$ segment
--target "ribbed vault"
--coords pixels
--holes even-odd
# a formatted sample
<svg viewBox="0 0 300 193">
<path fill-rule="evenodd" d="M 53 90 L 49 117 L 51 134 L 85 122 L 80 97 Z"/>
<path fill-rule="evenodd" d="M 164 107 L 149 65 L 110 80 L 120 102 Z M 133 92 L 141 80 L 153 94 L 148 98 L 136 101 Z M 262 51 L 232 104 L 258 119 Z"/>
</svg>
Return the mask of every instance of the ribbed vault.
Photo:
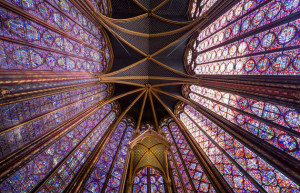
<svg viewBox="0 0 300 193">
<path fill-rule="evenodd" d="M 74 0 L 8 1 L 0 0 L 1 12 L 0 29 L 0 63 L 0 99 L 2 111 L 0 130 L 1 157 L 0 162 L 0 192 L 110 192 L 123 192 L 133 187 L 133 174 L 146 168 L 151 167 L 158 170 L 164 178 L 162 184 L 166 184 L 166 192 L 299 192 L 300 172 L 299 151 L 300 136 L 299 129 L 300 102 L 299 69 L 299 14 L 299 0 L 266 1 L 254 0 L 204 0 Z M 236 16 L 241 9 L 245 9 L 243 17 L 252 17 L 258 13 L 264 15 L 256 19 L 266 19 L 261 27 L 254 27 L 234 36 L 229 34 L 245 28 L 253 22 Z M 240 60 L 251 61 L 242 67 L 252 67 L 249 72 L 232 73 L 239 67 L 232 64 Z M 253 47 L 240 47 L 249 40 L 262 46 L 244 56 L 242 51 Z M 274 61 L 279 62 L 271 68 L 275 73 L 266 72 L 263 67 L 269 68 Z M 211 59 L 216 56 L 215 49 L 224 53 L 216 60 Z M 272 41 L 275 46 L 271 48 L 262 45 Z M 230 59 L 229 68 L 225 72 L 225 63 Z M 148 182 L 155 174 L 147 174 Z M 215 32 L 221 37 L 228 36 L 226 40 L 217 37 Z M 278 34 L 285 33 L 291 40 Z M 292 55 L 293 59 L 288 60 L 286 55 Z M 146 124 L 151 128 L 144 132 Z M 268 36 L 260 41 L 256 38 Z M 287 31 L 282 29 L 291 24 Z M 290 74 L 286 69 L 294 69 Z M 277 9 L 282 12 L 276 16 Z M 235 7 L 242 2 L 241 8 Z M 284 67 L 280 62 L 286 62 Z"/>
</svg>

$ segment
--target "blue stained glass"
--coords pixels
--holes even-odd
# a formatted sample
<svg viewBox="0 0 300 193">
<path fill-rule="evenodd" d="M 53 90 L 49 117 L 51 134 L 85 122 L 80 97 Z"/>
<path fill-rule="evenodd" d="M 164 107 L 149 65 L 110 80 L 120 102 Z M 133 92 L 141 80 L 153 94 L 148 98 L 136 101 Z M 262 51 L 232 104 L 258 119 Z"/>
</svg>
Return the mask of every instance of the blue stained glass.
<svg viewBox="0 0 300 193">
<path fill-rule="evenodd" d="M 73 45 L 69 40 L 65 39 L 64 40 L 64 45 L 65 51 L 70 52 L 74 51 L 73 50 Z"/>
<path fill-rule="evenodd" d="M 70 9 L 69 4 L 64 0 L 56 0 L 56 3 L 59 4 L 60 8 L 63 10 L 68 12 Z"/>
<path fill-rule="evenodd" d="M 62 50 L 64 50 L 64 39 L 61 37 L 59 37 L 55 39 L 55 42 L 58 47 Z"/>
<path fill-rule="evenodd" d="M 292 60 L 298 52 L 298 50 L 291 50 L 294 46 L 299 44 L 299 20 L 298 14 L 299 0 L 294 0 L 272 1 L 271 2 L 247 0 L 239 2 L 218 18 L 200 31 L 198 36 L 193 39 L 186 50 L 186 63 L 188 71 L 194 74 L 217 75 L 215 74 L 228 75 L 298 75 L 298 71 L 297 67 L 290 68 L 290 66 L 283 62 L 281 67 L 277 68 L 263 67 L 264 63 L 257 63 L 261 58 L 268 57 L 272 62 L 268 66 L 272 66 L 274 58 L 280 55 L 285 54 Z M 257 65 L 257 69 L 247 68 L 241 69 L 241 63 L 244 63 L 252 58 Z M 289 49 L 288 54 L 279 52 L 283 50 L 266 54 L 261 52 L 278 49 Z M 272 27 L 264 28 L 266 31 L 255 30 L 270 24 Z M 238 56 L 232 49 L 238 46 Z M 298 15 L 292 18 L 288 18 L 290 14 Z M 237 61 L 236 56 L 243 57 Z M 235 68 L 231 68 L 233 62 Z M 226 40 L 232 40 L 235 38 L 234 42 Z M 247 33 L 251 31 L 254 33 Z"/>
<path fill-rule="evenodd" d="M 286 69 L 289 65 L 290 64 L 290 60 L 289 56 L 285 55 L 280 55 L 275 58 L 273 63 L 272 64 L 272 68 L 277 71 L 282 71 Z"/>
<path fill-rule="evenodd" d="M 23 7 L 26 9 L 35 9 L 35 1 L 33 0 L 22 0 Z"/>
<path fill-rule="evenodd" d="M 292 11 L 297 8 L 299 4 L 299 0 L 284 0 L 283 2 L 284 10 L 287 11 Z"/>
<path fill-rule="evenodd" d="M 51 34 L 47 31 L 46 30 L 43 34 L 43 39 L 45 43 L 49 46 L 51 46 L 54 40 Z"/>
<path fill-rule="evenodd" d="M 256 13 L 252 21 L 253 26 L 257 26 L 260 25 L 260 24 L 263 20 L 265 16 L 265 12 L 264 11 L 260 11 Z"/>
<path fill-rule="evenodd" d="M 35 161 L 34 168 L 35 175 L 36 174 L 43 173 L 45 174 L 47 170 L 47 168 L 50 163 L 46 161 L 48 160 L 47 159 L 45 160 L 39 160 Z"/>
<path fill-rule="evenodd" d="M 61 57 L 57 60 L 59 61 L 57 62 L 60 67 L 64 69 L 66 69 L 66 57 Z"/>
<path fill-rule="evenodd" d="M 17 62 L 27 67 L 31 66 L 30 65 L 29 60 L 29 54 L 27 49 L 23 49 L 21 50 L 15 50 L 13 53 L 13 59 Z"/>
<path fill-rule="evenodd" d="M 260 138 L 270 140 L 275 136 L 274 130 L 270 127 L 267 125 L 263 123 L 260 124 L 259 134 L 258 134 Z"/>
<path fill-rule="evenodd" d="M 69 70 L 71 70 L 75 68 L 75 63 L 72 59 L 68 58 L 67 57 L 66 64 L 66 68 Z"/>
<path fill-rule="evenodd" d="M 26 31 L 28 40 L 31 41 L 39 40 L 40 38 L 40 34 L 36 28 L 32 26 L 30 22 L 25 21 Z"/>
<path fill-rule="evenodd" d="M 294 39 L 295 36 L 297 32 L 297 28 L 294 26 L 288 26 L 284 28 L 283 28 L 279 34 L 278 37 L 278 42 L 281 44 L 287 43 L 291 41 L 293 39 Z"/>
<path fill-rule="evenodd" d="M 55 59 L 52 55 L 48 55 L 46 58 L 46 61 L 49 66 L 49 67 L 54 68 L 56 64 L 56 60 Z"/>
<path fill-rule="evenodd" d="M 134 180 L 134 184 L 133 193 L 138 193 L 141 191 L 147 193 L 148 187 L 149 185 L 150 189 L 150 192 L 153 193 L 163 193 L 165 192 L 164 181 L 161 173 L 157 170 L 153 168 L 148 167 L 138 171 L 135 175 Z"/>
<path fill-rule="evenodd" d="M 232 32 L 232 33 L 234 36 L 238 34 L 240 29 L 240 24 L 236 24 L 233 29 Z"/>
<path fill-rule="evenodd" d="M 118 125 L 108 143 L 105 148 L 104 152 L 100 157 L 93 172 L 89 178 L 88 177 L 88 182 L 84 189 L 91 191 L 87 185 L 91 182 L 97 182 L 100 192 L 104 188 L 105 192 L 110 191 L 115 191 L 117 192 L 123 175 L 123 171 L 128 150 L 127 143 L 131 140 L 133 133 L 133 128 L 134 126 L 131 119 L 127 118 L 123 118 L 121 122 Z M 108 176 L 108 172 L 111 167 L 112 169 L 110 178 Z M 106 180 L 108 180 L 107 187 L 103 187 Z M 126 149 L 126 153 L 122 152 Z M 115 160 L 115 163 L 112 161 Z M 120 150 L 123 149 L 123 151 Z"/>
<path fill-rule="evenodd" d="M 244 125 L 246 120 L 245 121 L 245 117 L 243 115 L 239 114 L 236 116 L 236 122 L 240 125 Z"/>
<path fill-rule="evenodd" d="M 49 6 L 44 3 L 40 3 L 38 7 L 39 10 L 41 14 L 44 19 L 48 19 L 50 16 L 52 11 L 50 10 Z"/>
<path fill-rule="evenodd" d="M 300 112 L 296 111 L 290 111 L 286 113 L 284 117 L 285 117 L 285 120 L 288 125 L 292 127 L 298 127 L 299 129 L 300 125 Z"/>
<path fill-rule="evenodd" d="M 36 52 L 32 50 L 30 50 L 30 54 L 31 64 L 33 68 L 35 68 L 41 66 L 43 63 L 43 59 L 41 55 Z"/>
<path fill-rule="evenodd" d="M 268 58 L 264 58 L 260 60 L 257 64 L 257 69 L 259 72 L 263 72 L 267 70 L 269 68 L 270 64 L 270 60 Z"/>
<path fill-rule="evenodd" d="M 277 2 L 279 1 L 272 3 L 269 8 L 266 15 L 267 19 L 271 20 L 272 19 L 277 16 L 281 9 L 281 2 Z"/>
<path fill-rule="evenodd" d="M 255 66 L 255 61 L 251 59 L 252 60 L 248 60 L 245 64 L 245 67 L 244 67 L 247 72 L 249 72 L 253 70 Z"/>
<path fill-rule="evenodd" d="M 275 40 L 275 36 L 276 37 L 274 33 L 268 33 L 263 37 L 262 42 L 262 44 L 261 42 L 262 47 L 267 48 L 271 46 Z"/>
<path fill-rule="evenodd" d="M 24 20 L 18 18 L 16 19 L 11 19 L 7 21 L 7 24 L 10 29 L 13 32 L 17 34 L 22 38 L 25 39 L 26 37 L 25 23 Z"/>
<path fill-rule="evenodd" d="M 245 3 L 244 8 L 245 12 L 246 11 L 250 10 L 254 3 L 254 1 L 250 0 L 249 0 Z"/>
<path fill-rule="evenodd" d="M 175 112 L 180 115 L 180 119 L 186 126 L 200 146 L 202 146 L 205 152 L 207 147 L 211 152 L 213 147 L 211 145 L 207 145 L 203 138 L 205 137 L 200 135 L 202 130 L 223 148 L 232 158 L 236 160 L 238 164 L 256 180 L 267 192 L 286 188 L 291 189 L 298 187 L 297 185 L 270 165 L 248 149 L 227 133 L 220 127 L 215 124 L 193 108 L 188 105 L 184 106 L 184 111 L 182 112 L 181 104 L 178 104 Z M 271 130 L 271 128 L 264 124 L 254 120 L 250 120 L 248 123 L 249 129 L 253 130 L 253 132 L 257 132 L 257 127 L 263 127 L 260 134 L 267 138 L 271 139 L 275 133 Z M 298 145 L 294 138 L 288 135 L 280 135 L 278 138 L 280 144 L 285 151 L 295 151 Z M 243 177 L 234 175 L 233 180 L 233 187 L 239 189 L 246 187 L 248 187 L 248 184 L 244 186 Z M 197 130 L 197 126 L 188 119 L 190 119 L 187 114 L 198 124 L 201 129 Z M 218 163 L 221 158 L 218 154 L 213 160 L 218 160 L 217 163 Z M 219 168 L 219 164 L 214 165 Z M 228 176 L 223 175 L 225 179 Z M 207 155 L 211 156 L 211 153 Z M 284 181 L 290 181 L 288 182 L 282 182 Z M 233 171 L 236 173 L 237 170 Z M 221 172 L 223 172 L 222 168 Z"/>
<path fill-rule="evenodd" d="M 300 54 L 298 54 L 294 59 L 293 63 L 293 67 L 297 70 L 300 71 Z"/>
<path fill-rule="evenodd" d="M 259 38 L 255 37 L 250 41 L 249 46 L 249 50 L 252 51 L 256 50 L 258 47 L 260 42 Z"/>
</svg>

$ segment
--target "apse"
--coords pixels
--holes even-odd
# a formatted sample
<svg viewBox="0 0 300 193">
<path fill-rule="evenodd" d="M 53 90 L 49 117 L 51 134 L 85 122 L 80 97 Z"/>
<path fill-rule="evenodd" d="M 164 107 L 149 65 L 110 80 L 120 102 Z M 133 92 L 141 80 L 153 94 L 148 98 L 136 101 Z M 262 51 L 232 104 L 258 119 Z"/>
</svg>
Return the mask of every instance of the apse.
<svg viewBox="0 0 300 193">
<path fill-rule="evenodd" d="M 72 0 L 0 0 L 0 192 L 11 193 L 188 193 L 236 192 L 241 193 L 300 193 L 300 0 Z"/>
</svg>

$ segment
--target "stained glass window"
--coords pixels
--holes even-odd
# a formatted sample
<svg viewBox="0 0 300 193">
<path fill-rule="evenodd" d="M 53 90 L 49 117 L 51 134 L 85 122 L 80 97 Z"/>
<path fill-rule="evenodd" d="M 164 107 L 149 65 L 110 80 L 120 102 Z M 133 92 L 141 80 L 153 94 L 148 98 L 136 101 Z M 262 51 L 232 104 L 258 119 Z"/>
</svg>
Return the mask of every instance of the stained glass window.
<svg viewBox="0 0 300 193">
<path fill-rule="evenodd" d="M 299 45 L 299 31 L 300 27 L 299 23 L 299 13 L 296 17 L 292 15 L 298 13 L 300 9 L 298 0 L 284 1 L 264 1 L 242 0 L 205 28 L 191 41 L 186 51 L 186 66 L 189 73 L 199 75 L 213 74 L 228 75 L 299 75 L 298 60 L 299 48 L 294 46 Z M 271 26 L 264 30 L 255 30 L 266 26 Z M 279 20 L 284 20 L 284 22 L 279 22 Z"/>
<path fill-rule="evenodd" d="M 95 8 L 101 12 L 101 13 L 105 15 L 109 15 L 111 14 L 110 5 L 111 7 L 110 3 L 112 3 L 108 0 L 88 0 L 94 7 Z"/>
<path fill-rule="evenodd" d="M 6 37 L 0 41 L 0 52 L 1 70 L 18 70 L 51 71 L 93 72 L 104 72 L 108 70 L 110 63 L 111 48 L 105 32 L 101 30 L 90 20 L 74 5 L 69 0 L 51 1 L 19 1 L 6 1 L 14 6 L 19 12 L 25 10 L 26 14 L 22 16 L 2 7 L 0 8 L 1 16 L 1 21 L 4 21 L 0 28 L 0 36 Z"/>
<path fill-rule="evenodd" d="M 255 153 L 249 149 L 232 136 L 210 120 L 193 108 L 191 106 L 181 103 L 177 105 L 175 110 L 179 117 L 190 133 L 195 139 L 199 145 L 214 164 L 227 181 L 236 192 L 242 190 L 247 192 L 250 191 L 256 191 L 255 188 L 260 186 L 264 188 L 266 192 L 295 191 L 299 188 L 299 186 L 269 164 Z M 243 175 L 239 172 L 247 172 L 250 176 Z M 248 181 L 252 180 L 252 184 Z M 235 169 L 239 167 L 239 170 Z M 255 184 L 253 186 L 253 180 Z"/>
<path fill-rule="evenodd" d="M 62 192 L 78 171 L 89 155 L 111 124 L 117 116 L 114 102 L 102 107 L 78 125 L 74 127 L 65 128 L 65 132 L 55 140 L 55 138 L 44 148 L 40 150 L 34 155 L 15 168 L 10 175 L 7 175 L 3 182 L 1 182 L 0 188 L 1 192 L 29 192 L 35 188 L 42 180 L 46 180 L 45 184 L 39 189 L 39 192 L 54 190 L 57 192 Z M 57 171 L 53 169 L 58 168 Z"/>
<path fill-rule="evenodd" d="M 164 181 L 162 173 L 158 170 L 151 167 L 146 167 L 146 168 L 139 170 L 136 174 L 134 178 L 133 187 L 133 193 L 148 193 L 146 192 L 155 193 L 165 193 L 165 188 Z"/>
<path fill-rule="evenodd" d="M 190 2 L 189 12 L 189 16 L 192 20 L 193 19 L 200 17 L 209 10 L 213 7 L 213 5 L 219 0 L 193 0 L 191 1 Z"/>
<path fill-rule="evenodd" d="M 297 110 L 286 107 L 252 99 L 250 98 L 237 95 L 203 87 L 194 85 L 189 86 L 184 86 L 183 90 L 186 96 L 200 105 L 205 107 L 247 131 L 257 136 L 261 139 L 282 150 L 299 160 L 300 158 L 300 150 L 299 148 L 300 138 L 289 132 L 290 128 L 296 132 L 300 132 L 299 127 L 293 127 L 299 123 L 300 119 L 297 118 L 299 113 Z"/>
<path fill-rule="evenodd" d="M 25 145 L 43 136 L 52 131 L 70 119 L 83 111 L 88 109 L 97 103 L 106 99 L 109 95 L 111 91 L 110 85 L 105 84 L 101 85 L 78 89 L 38 98 L 31 100 L 24 100 L 21 102 L 10 104 L 0 106 L 1 111 L 0 128 L 3 131 L 0 136 L 0 140 L 4 142 L 0 144 L 0 157 L 3 157 L 15 151 Z M 12 137 L 17 136 L 19 137 Z"/>
<path fill-rule="evenodd" d="M 197 158 L 192 149 L 181 132 L 177 124 L 171 119 L 166 119 L 168 120 L 163 120 L 161 124 L 162 130 L 166 136 L 170 143 L 172 143 L 171 151 L 168 158 L 172 161 L 173 164 L 171 166 L 174 176 L 180 176 L 183 184 L 180 189 L 184 186 L 184 189 L 191 192 L 215 192 L 214 188 L 210 182 Z M 176 174 L 174 167 L 178 169 Z M 177 180 L 177 186 L 179 184 Z"/>
<path fill-rule="evenodd" d="M 121 181 L 125 178 L 126 172 L 123 171 L 126 170 L 125 165 L 127 165 L 128 147 L 128 142 L 131 141 L 134 130 L 135 124 L 131 118 L 123 118 L 114 131 L 109 141 L 96 164 L 84 187 L 84 192 L 101 192 L 102 188 L 106 192 L 118 192 L 120 185 Z M 110 174 L 110 177 L 106 177 Z"/>
</svg>

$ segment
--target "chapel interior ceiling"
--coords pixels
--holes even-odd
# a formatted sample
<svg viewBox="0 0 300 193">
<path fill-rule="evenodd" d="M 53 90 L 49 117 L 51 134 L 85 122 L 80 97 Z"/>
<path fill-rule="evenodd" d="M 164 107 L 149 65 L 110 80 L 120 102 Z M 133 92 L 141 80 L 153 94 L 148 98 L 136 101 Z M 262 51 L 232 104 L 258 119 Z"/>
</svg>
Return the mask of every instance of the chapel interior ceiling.
<svg viewBox="0 0 300 193">
<path fill-rule="evenodd" d="M 158 0 L 154 1 L 146 0 L 122 1 L 112 0 L 112 17 L 99 16 L 99 22 L 104 25 L 110 39 L 114 53 L 114 59 L 111 71 L 103 76 L 100 76 L 100 80 L 115 83 L 115 97 L 127 91 L 151 85 L 151 91 L 153 86 L 168 93 L 164 94 L 157 92 L 157 97 L 161 98 L 169 109 L 173 109 L 178 100 L 174 96 L 181 97 L 181 86 L 185 83 L 192 83 L 197 81 L 197 77 L 188 75 L 184 66 L 183 59 L 186 47 L 189 42 L 189 38 L 196 33 L 198 28 L 208 22 L 208 14 L 195 20 L 189 20 L 187 13 L 190 1 L 174 0 Z M 150 91 L 144 106 L 142 98 L 130 109 L 128 113 L 138 120 L 143 109 L 142 122 L 147 121 L 156 122 L 156 127 L 161 118 L 169 114 L 157 99 L 153 95 L 150 99 L 151 92 Z M 118 100 L 122 104 L 122 108 L 126 108 L 133 101 L 137 94 L 131 94 Z M 173 97 L 167 94 L 174 94 Z"/>
<path fill-rule="evenodd" d="M 170 0 L 161 1 L 163 0 L 150 1 L 146 0 L 134 1 L 111 1 L 112 7 L 112 15 L 110 18 L 105 16 L 99 17 L 99 22 L 105 25 L 106 31 L 108 32 L 114 53 L 114 59 L 111 71 L 104 75 L 99 77 L 101 81 L 111 82 L 115 83 L 115 88 L 114 97 L 139 88 L 143 88 L 164 83 L 168 86 L 156 87 L 176 95 L 181 96 L 181 88 L 182 82 L 186 82 L 190 80 L 195 81 L 195 78 L 186 74 L 183 63 L 184 52 L 190 36 L 196 31 L 193 27 L 200 22 L 194 22 L 188 21 L 187 12 L 190 1 Z M 157 124 L 162 117 L 168 115 L 164 107 L 158 102 L 154 96 L 150 98 L 151 92 L 149 92 L 145 102 L 141 99 L 131 107 L 128 113 L 138 120 L 143 109 L 142 122 L 149 121 Z M 137 93 L 118 99 L 123 109 L 127 108 L 139 93 Z M 163 100 L 169 109 L 173 109 L 178 100 L 166 95 L 158 94 Z"/>
<path fill-rule="evenodd" d="M 200 30 L 206 27 L 238 1 L 234 0 L 217 1 L 202 17 L 192 20 L 186 15 L 191 0 L 111 0 L 110 14 L 104 15 L 88 6 L 86 0 L 74 0 L 77 6 L 81 6 L 85 13 L 99 26 L 105 30 L 104 37 L 110 42 L 112 49 L 111 55 L 105 57 L 110 59 L 108 67 L 101 73 L 83 73 L 81 78 L 93 78 L 94 83 L 75 84 L 81 88 L 87 84 L 107 90 L 107 101 L 101 101 L 101 97 L 92 99 L 91 107 L 99 108 L 110 103 L 113 104 L 109 112 L 114 115 L 113 124 L 105 134 L 106 138 L 97 145 L 96 154 L 91 155 L 81 170 L 80 176 L 71 182 L 79 189 L 80 183 L 89 174 L 85 171 L 91 172 L 96 160 L 106 156 L 107 151 L 104 144 L 110 144 L 109 150 L 116 149 L 112 140 L 117 136 L 122 143 L 127 131 L 132 138 L 128 137 L 128 141 L 137 139 L 150 130 L 165 126 L 165 130 L 159 130 L 158 136 L 146 137 L 136 143 L 133 148 L 136 153 L 132 158 L 134 167 L 136 171 L 148 166 L 152 166 L 162 171 L 166 168 L 165 158 L 166 146 L 159 139 L 163 135 L 176 148 L 187 148 L 181 154 L 189 153 L 190 158 L 197 159 L 206 158 L 200 162 L 211 164 L 204 168 L 204 172 L 218 177 L 217 164 L 209 161 L 205 153 L 206 147 L 187 146 L 186 143 L 204 145 L 203 141 L 195 141 L 203 138 L 188 135 L 187 124 L 191 132 L 191 123 L 204 129 L 209 125 L 214 129 L 212 133 L 218 131 L 217 139 L 221 139 L 219 131 L 224 131 L 232 135 L 232 139 L 239 141 L 253 152 L 258 152 L 258 157 L 262 157 L 273 166 L 296 182 L 299 181 L 299 161 L 288 155 L 287 151 L 282 151 L 251 134 L 231 122 L 203 104 L 211 104 L 205 100 L 202 105 L 190 99 L 188 92 L 181 92 L 191 89 L 188 84 L 198 84 L 217 92 L 230 92 L 226 95 L 240 93 L 242 97 L 247 97 L 266 102 L 273 102 L 277 105 L 283 103 L 287 107 L 300 108 L 299 97 L 299 77 L 281 76 L 242 76 L 232 76 L 227 74 L 223 76 L 205 75 L 195 75 L 186 69 L 187 50 L 193 46 L 192 42 L 199 34 Z M 18 149 L 18 155 L 11 160 L 5 159 L 0 169 L 5 171 L 0 176 L 9 175 L 7 165 L 12 168 L 12 163 L 19 159 L 28 152 L 38 150 L 43 143 L 49 143 L 48 139 L 54 141 L 49 134 L 41 139 L 38 143 L 32 143 L 27 150 L 25 145 Z M 247 92 L 247 89 L 228 87 L 223 88 L 224 83 L 254 88 L 260 86 L 264 89 L 256 89 L 257 92 Z M 275 97 L 281 94 L 275 89 L 282 89 L 287 93 L 298 94 L 293 96 L 298 100 Z M 18 93 L 7 94 L 5 90 L 1 90 L 7 104 L 13 103 L 10 97 L 15 97 L 20 100 Z M 270 124 L 272 120 L 262 120 L 262 117 L 240 110 L 239 112 L 266 123 Z M 19 75 L 12 76 L 7 72 L 9 79 L 4 81 L 21 81 L 27 75 Z M 82 112 L 77 117 L 76 124 L 93 113 L 92 111 Z M 190 117 L 195 115 L 188 114 L 184 109 L 185 106 L 190 106 L 189 113 L 198 112 L 199 117 L 198 123 Z M 66 74 L 62 71 L 56 73 L 63 78 L 76 78 L 76 73 Z M 278 140 L 278 144 L 290 148 L 298 148 L 298 143 L 283 143 Z M 300 136 L 298 132 L 280 125 L 280 130 Z M 229 187 L 220 173 L 220 183 L 217 188 Z M 259 171 L 265 180 L 273 180 L 272 176 Z M 48 72 L 44 74 L 34 74 L 34 78 L 38 79 L 43 76 L 48 76 Z M 275 132 L 263 131 L 265 136 L 272 136 Z M 46 84 L 48 80 L 52 80 L 50 76 L 39 81 Z M 137 132 L 141 127 L 150 129 L 142 132 Z M 70 129 L 73 123 L 71 118 L 67 126 Z M 34 96 L 36 92 L 30 92 L 27 98 Z M 253 186 L 263 189 L 256 181 Z M 221 104 L 212 97 L 208 100 Z M 244 174 L 249 175 L 246 170 L 239 168 Z M 212 183 L 218 183 L 219 179 L 215 178 Z M 274 122 L 270 125 L 275 127 L 279 124 Z M 274 94 L 271 90 L 264 88 L 275 88 Z M 122 126 L 126 121 L 130 127 Z M 101 52 L 107 54 L 110 48 Z M 87 125 L 93 121 L 81 122 Z M 194 52 L 193 59 L 199 57 Z M 187 117 L 180 119 L 181 113 Z M 224 152 L 228 158 L 230 152 Z M 283 19 L 276 23 L 283 24 Z M 46 26 L 46 22 L 38 21 Z M 238 165 L 233 157 L 234 165 Z M 59 133 L 60 127 L 55 127 Z M 114 162 L 119 158 L 114 156 Z M 201 126 L 206 120 L 210 121 Z M 240 36 L 232 40 L 239 40 Z M 48 104 L 55 104 L 51 100 Z M 121 142 L 117 151 L 121 149 Z M 224 106 L 230 109 L 229 104 Z M 40 184 L 35 190 L 41 188 Z M 123 175 L 128 175 L 127 170 Z M 7 4 L 0 0 L 1 4 Z M 101 113 L 95 115 L 101 117 Z M 14 124 L 12 128 L 18 128 Z M 196 187 L 192 187 L 196 193 Z M 107 186 L 108 177 L 105 181 Z M 192 122 L 182 122 L 188 120 Z M 54 173 L 46 177 L 51 177 Z"/>
</svg>

